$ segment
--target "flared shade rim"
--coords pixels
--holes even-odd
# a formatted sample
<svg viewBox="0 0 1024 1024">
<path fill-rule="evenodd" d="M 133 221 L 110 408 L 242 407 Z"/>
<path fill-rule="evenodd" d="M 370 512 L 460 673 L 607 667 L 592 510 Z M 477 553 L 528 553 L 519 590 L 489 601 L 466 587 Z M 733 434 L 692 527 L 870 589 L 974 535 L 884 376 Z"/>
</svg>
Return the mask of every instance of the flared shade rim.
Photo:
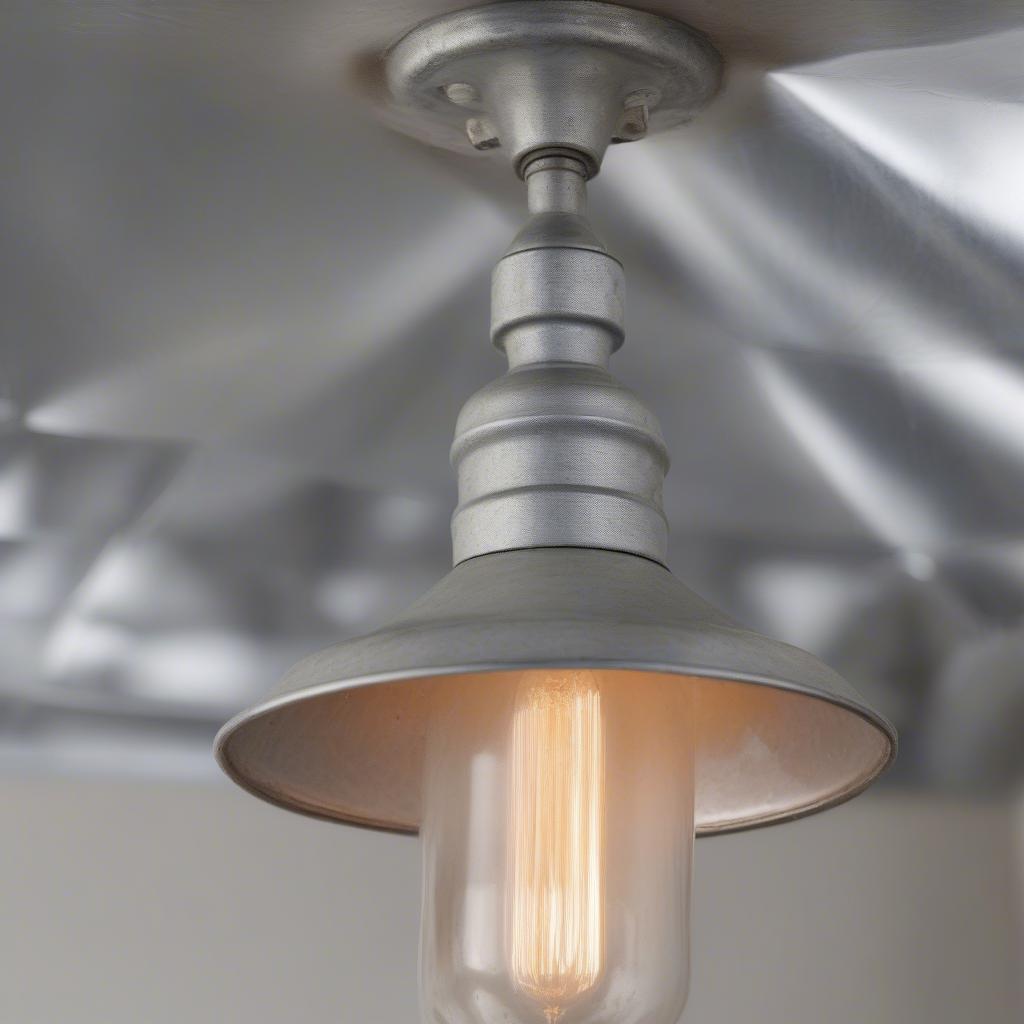
<svg viewBox="0 0 1024 1024">
<path fill-rule="evenodd" d="M 430 698 L 442 680 L 476 686 L 528 669 L 577 669 L 667 676 L 696 687 L 703 718 L 698 718 L 697 835 L 732 832 L 798 818 L 840 803 L 862 791 L 894 761 L 898 741 L 893 726 L 840 677 L 811 654 L 740 628 L 681 584 L 663 567 L 642 557 L 595 549 L 548 548 L 485 555 L 460 564 L 395 622 L 374 633 L 338 644 L 303 659 L 285 677 L 276 693 L 230 720 L 216 736 L 216 755 L 224 771 L 243 788 L 267 801 L 310 816 L 394 832 L 415 833 L 418 827 L 419 764 Z"/>
</svg>

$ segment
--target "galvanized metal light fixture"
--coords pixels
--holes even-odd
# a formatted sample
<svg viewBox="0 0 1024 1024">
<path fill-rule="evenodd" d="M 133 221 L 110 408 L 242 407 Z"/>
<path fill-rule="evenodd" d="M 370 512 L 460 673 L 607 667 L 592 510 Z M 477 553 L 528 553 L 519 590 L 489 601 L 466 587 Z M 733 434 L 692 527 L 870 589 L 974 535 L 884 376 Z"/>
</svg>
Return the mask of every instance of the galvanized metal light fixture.
<svg viewBox="0 0 1024 1024">
<path fill-rule="evenodd" d="M 379 631 L 313 654 L 293 669 L 275 695 L 226 724 L 217 740 L 217 754 L 227 774 L 253 793 L 291 809 L 352 824 L 423 834 L 424 872 L 421 991 L 425 1020 L 448 1022 L 673 1022 L 682 1011 L 688 984 L 688 904 L 692 837 L 791 819 L 838 803 L 866 787 L 894 758 L 896 734 L 842 679 L 807 653 L 744 630 L 685 588 L 666 570 L 667 528 L 660 500 L 668 453 L 653 414 L 607 371 L 623 336 L 623 269 L 595 236 L 585 216 L 585 182 L 598 171 L 606 146 L 684 122 L 717 91 L 721 63 L 710 43 L 687 26 L 633 10 L 576 0 L 505 3 L 451 14 L 417 27 L 389 50 L 385 62 L 397 114 L 414 133 L 447 147 L 504 148 L 527 186 L 530 218 L 494 270 L 491 337 L 508 358 L 509 372 L 470 398 L 459 417 L 452 451 L 460 498 L 453 520 L 454 569 L 400 618 Z"/>
</svg>

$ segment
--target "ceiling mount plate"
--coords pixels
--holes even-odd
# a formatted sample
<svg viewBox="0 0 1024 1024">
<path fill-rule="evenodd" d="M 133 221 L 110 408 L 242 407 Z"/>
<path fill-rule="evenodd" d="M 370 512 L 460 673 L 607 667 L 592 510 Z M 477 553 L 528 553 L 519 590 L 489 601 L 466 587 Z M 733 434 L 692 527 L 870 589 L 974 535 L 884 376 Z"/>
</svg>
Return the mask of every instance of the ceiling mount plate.
<svg viewBox="0 0 1024 1024">
<path fill-rule="evenodd" d="M 715 95 L 721 80 L 721 58 L 705 36 L 682 23 L 637 10 L 586 0 L 516 0 L 455 12 L 418 25 L 391 48 L 385 56 L 388 84 L 397 104 L 416 115 L 417 135 L 446 148 L 467 151 L 502 147 L 520 174 L 529 156 L 538 151 L 568 151 L 583 157 L 591 176 L 597 172 L 608 143 L 631 141 L 687 121 Z"/>
</svg>

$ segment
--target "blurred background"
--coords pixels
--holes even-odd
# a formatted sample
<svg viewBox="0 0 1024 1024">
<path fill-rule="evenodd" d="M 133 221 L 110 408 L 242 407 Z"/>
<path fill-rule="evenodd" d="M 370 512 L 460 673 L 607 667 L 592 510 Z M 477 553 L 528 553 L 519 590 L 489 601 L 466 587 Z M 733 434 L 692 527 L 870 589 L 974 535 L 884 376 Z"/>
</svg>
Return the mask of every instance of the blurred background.
<svg viewBox="0 0 1024 1024">
<path fill-rule="evenodd" d="M 383 124 L 377 53 L 419 20 L 451 8 L 440 0 L 8 0 L 0 14 L 0 706 L 0 1021 L 20 1022 L 414 1021 L 419 876 L 417 842 L 295 819 L 229 788 L 210 758 L 213 732 L 306 652 L 380 624 L 447 571 L 454 488 L 446 454 L 459 404 L 504 367 L 486 339 L 489 271 L 523 216 L 522 190 L 500 158 L 429 151 Z M 627 269 L 629 338 L 612 369 L 658 412 L 674 460 L 666 490 L 675 573 L 743 623 L 812 650 L 852 680 L 901 730 L 901 759 L 876 791 L 817 819 L 697 844 L 691 1022 L 1010 1023 L 1024 1018 L 1024 46 L 1022 0 L 988 2 L 672 0 L 642 5 L 708 31 L 729 62 L 725 92 L 691 127 L 611 152 L 591 191 L 594 222 Z"/>
</svg>

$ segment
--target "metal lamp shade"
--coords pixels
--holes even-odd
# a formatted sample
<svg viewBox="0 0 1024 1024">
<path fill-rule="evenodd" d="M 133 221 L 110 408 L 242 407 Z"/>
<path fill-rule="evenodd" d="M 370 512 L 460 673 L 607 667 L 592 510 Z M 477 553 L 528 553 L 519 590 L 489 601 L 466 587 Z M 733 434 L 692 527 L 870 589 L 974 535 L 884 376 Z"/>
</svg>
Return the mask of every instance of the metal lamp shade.
<svg viewBox="0 0 1024 1024">
<path fill-rule="evenodd" d="M 671 676 L 695 690 L 697 713 L 697 834 L 739 830 L 797 817 L 835 804 L 856 794 L 885 769 L 895 755 L 896 733 L 845 681 L 808 653 L 740 628 L 681 584 L 664 567 L 642 557 L 599 549 L 535 548 L 483 555 L 460 563 L 400 618 L 378 632 L 335 645 L 298 663 L 273 696 L 228 722 L 217 737 L 217 755 L 224 770 L 238 783 L 260 797 L 296 811 L 358 825 L 415 833 L 419 825 L 423 749 L 434 701 L 458 699 L 458 687 L 501 686 L 502 676 L 532 668 L 590 668 L 642 677 L 648 673 Z"/>
</svg>

